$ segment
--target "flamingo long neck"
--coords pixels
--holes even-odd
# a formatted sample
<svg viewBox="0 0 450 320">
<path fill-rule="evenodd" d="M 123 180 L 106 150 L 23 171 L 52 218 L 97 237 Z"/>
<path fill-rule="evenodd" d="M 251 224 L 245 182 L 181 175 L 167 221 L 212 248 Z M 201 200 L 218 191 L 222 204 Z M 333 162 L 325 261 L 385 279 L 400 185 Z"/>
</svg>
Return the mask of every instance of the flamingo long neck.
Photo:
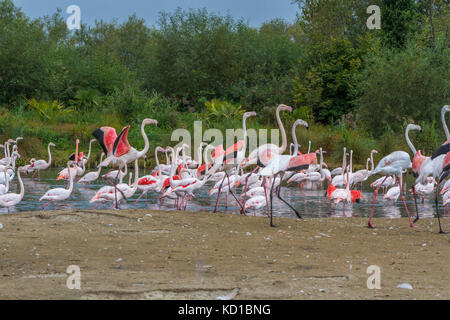
<svg viewBox="0 0 450 320">
<path fill-rule="evenodd" d="M 350 155 L 350 168 L 349 166 L 350 170 L 350 175 L 352 172 L 352 160 L 353 150 L 351 150 Z"/>
<path fill-rule="evenodd" d="M 47 165 L 50 166 L 51 164 L 51 159 L 52 161 L 50 146 L 51 146 L 49 143 L 48 148 L 48 153 L 49 159 Z"/>
<path fill-rule="evenodd" d="M 137 190 L 138 182 L 138 178 L 139 174 L 138 169 L 138 159 L 136 159 L 135 162 L 135 179 L 132 187 L 133 193 Z"/>
<path fill-rule="evenodd" d="M 321 176 L 320 181 L 324 181 L 326 177 L 325 174 L 326 173 L 322 170 L 323 166 L 323 150 L 324 149 L 320 148 L 320 169 L 319 169 Z"/>
<path fill-rule="evenodd" d="M 405 136 L 407 143 L 411 150 L 413 154 L 413 156 L 417 153 L 416 149 L 410 140 L 409 135 L 409 131 L 412 129 L 408 126 L 406 129 Z M 447 131 L 448 133 L 448 128 Z"/>
<path fill-rule="evenodd" d="M 311 149 L 311 142 L 309 139 L 308 145 L 308 149 L 307 153 L 309 154 Z"/>
<path fill-rule="evenodd" d="M 159 160 L 158 157 L 158 151 L 159 147 L 156 147 L 155 150 L 155 158 L 157 166 L 158 174 L 160 180 L 162 176 Z"/>
<path fill-rule="evenodd" d="M 208 150 L 213 148 L 211 146 L 207 146 L 204 151 L 203 157 L 203 161 L 205 162 L 206 167 L 209 167 L 209 162 L 210 164 L 208 157 Z"/>
<path fill-rule="evenodd" d="M 282 140 L 282 144 L 280 148 L 280 154 L 282 154 L 285 152 L 287 145 L 287 139 L 285 130 L 282 122 L 280 116 L 280 107 L 278 107 L 276 111 L 276 118 L 278 126 L 281 132 Z"/>
<path fill-rule="evenodd" d="M 144 148 L 143 150 L 138 152 L 138 158 L 142 157 L 144 155 L 148 152 L 149 146 L 149 141 L 147 136 L 145 132 L 145 121 L 143 121 L 141 125 L 141 134 L 144 140 Z"/>
<path fill-rule="evenodd" d="M 371 173 L 374 169 L 374 164 L 373 157 L 374 151 L 372 151 L 371 154 Z"/>
<path fill-rule="evenodd" d="M 4 151 L 5 159 L 8 160 L 9 160 L 7 148 L 7 142 L 5 142 L 4 147 Z"/>
<path fill-rule="evenodd" d="M 75 162 L 78 163 L 78 149 L 79 141 L 77 138 L 76 142 L 75 157 Z"/>
<path fill-rule="evenodd" d="M 294 143 L 294 151 L 292 155 L 293 156 L 294 156 L 298 155 L 298 151 L 299 145 L 298 147 L 298 142 L 296 134 L 296 128 L 297 124 L 295 122 L 292 128 L 292 136 Z"/>
<path fill-rule="evenodd" d="M 20 193 L 19 195 L 20 201 L 23 199 L 24 195 L 24 185 L 22 179 L 20 175 L 20 170 L 18 170 L 17 175 L 19 181 L 20 187 Z"/>
<path fill-rule="evenodd" d="M 239 152 L 241 153 L 243 157 L 245 157 L 247 146 L 247 137 L 246 120 L 247 119 L 244 115 L 243 120 L 243 137 L 244 145 L 241 151 Z"/>
<path fill-rule="evenodd" d="M 197 160 L 199 163 L 198 162 L 198 166 L 199 168 L 202 164 L 203 157 L 202 156 L 202 143 L 200 143 L 200 145 L 197 151 Z"/>
<path fill-rule="evenodd" d="M 444 130 L 446 137 L 447 141 L 448 140 L 450 139 L 450 135 L 449 131 L 445 118 L 446 111 L 446 107 L 444 106 L 441 111 L 441 118 Z"/>
<path fill-rule="evenodd" d="M 323 164 L 323 151 L 321 147 L 320 149 L 320 170 L 322 170 Z"/>
<path fill-rule="evenodd" d="M 86 163 L 89 161 L 91 153 L 91 149 L 93 141 L 94 141 L 96 140 L 91 140 L 89 146 L 88 154 L 87 156 Z"/>
<path fill-rule="evenodd" d="M 99 166 L 97 172 L 97 176 L 99 176 L 102 168 L 103 167 Z M 101 163 L 103 159 L 104 155 L 104 153 L 101 154 L 100 163 Z"/>
<path fill-rule="evenodd" d="M 165 153 L 166 157 L 166 163 L 167 165 L 171 165 L 170 156 L 169 158 L 168 152 L 171 150 L 169 150 Z"/>
<path fill-rule="evenodd" d="M 128 168 L 126 164 L 125 167 L 125 168 L 123 172 L 121 171 L 120 167 L 118 168 L 119 172 L 119 183 L 123 183 L 123 179 L 127 174 L 127 172 Z"/>
<path fill-rule="evenodd" d="M 346 181 L 347 179 L 346 184 L 346 189 L 349 193 L 350 189 L 350 186 L 349 181 L 350 183 L 349 178 L 349 171 L 347 171 L 347 177 Z"/>
<path fill-rule="evenodd" d="M 366 162 L 366 169 L 367 173 L 369 170 L 368 171 L 369 167 L 370 158 L 368 158 Z"/>
<path fill-rule="evenodd" d="M 170 175 L 170 184 L 172 184 L 174 180 L 173 181 L 173 177 L 175 173 L 177 165 L 177 155 L 179 151 L 179 149 L 177 149 L 172 151 L 172 163 Z"/>
<path fill-rule="evenodd" d="M 6 191 L 4 192 L 8 192 L 9 188 L 9 175 L 7 173 L 7 168 L 6 166 L 4 171 L 5 181 L 5 185 Z"/>
<path fill-rule="evenodd" d="M 13 155 L 10 159 L 10 161 L 12 168 L 13 172 L 15 172 L 15 164 L 17 157 L 17 155 Z"/>
<path fill-rule="evenodd" d="M 10 164 L 11 162 L 11 157 L 9 147 L 10 143 L 8 142 L 6 142 L 5 145 L 6 157 L 9 162 Z"/>
<path fill-rule="evenodd" d="M 342 165 L 343 175 L 345 171 L 344 172 L 346 165 L 346 148 L 344 148 L 343 161 Z"/>
<path fill-rule="evenodd" d="M 68 166 L 69 182 L 69 187 L 68 191 L 70 195 L 73 189 L 73 181 L 74 177 L 72 177 L 72 174 L 70 169 L 71 169 L 69 165 Z"/>
</svg>

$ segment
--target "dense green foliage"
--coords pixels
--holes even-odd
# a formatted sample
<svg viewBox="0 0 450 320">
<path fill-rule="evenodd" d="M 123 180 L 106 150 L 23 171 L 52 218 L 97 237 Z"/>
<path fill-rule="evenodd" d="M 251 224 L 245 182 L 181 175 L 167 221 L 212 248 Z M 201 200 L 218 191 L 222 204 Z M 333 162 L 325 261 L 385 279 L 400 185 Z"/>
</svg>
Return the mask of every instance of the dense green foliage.
<svg viewBox="0 0 450 320">
<path fill-rule="evenodd" d="M 296 21 L 290 22 L 275 18 L 254 29 L 241 20 L 208 12 L 204 9 L 161 13 L 156 26 L 150 26 L 133 14 L 125 23 L 99 21 L 93 26 L 82 25 L 81 29 L 72 33 L 68 31 L 61 11 L 39 19 L 30 19 L 9 0 L 0 0 L 0 138 L 24 135 L 28 155 L 45 154 L 45 145 L 51 140 L 58 144 L 61 155 L 67 153 L 77 136 L 86 145 L 93 129 L 103 124 L 119 128 L 131 123 L 130 142 L 138 147 L 143 143 L 137 126 L 144 117 L 157 118 L 159 126 L 146 129 L 152 136 L 152 146 L 169 144 L 171 131 L 177 127 L 192 130 L 194 120 L 203 119 L 205 126 L 221 129 L 240 126 L 243 111 L 255 110 L 259 117 L 248 122 L 252 128 L 275 127 L 274 111 L 279 102 L 294 106 L 293 114 L 282 116 L 289 125 L 297 118 L 309 120 L 312 131 L 301 135 L 313 141 L 313 146 L 322 146 L 339 162 L 341 147 L 354 148 L 357 160 L 363 162 L 372 147 L 388 152 L 398 147 L 406 149 L 402 133 L 406 123 L 414 122 L 423 126 L 424 134 L 413 138 L 427 145 L 421 149 L 431 150 L 443 140 L 439 111 L 442 106 L 449 103 L 449 0 L 295 0 L 300 9 Z M 381 6 L 381 30 L 370 30 L 366 27 L 367 7 L 372 4 Z"/>
</svg>

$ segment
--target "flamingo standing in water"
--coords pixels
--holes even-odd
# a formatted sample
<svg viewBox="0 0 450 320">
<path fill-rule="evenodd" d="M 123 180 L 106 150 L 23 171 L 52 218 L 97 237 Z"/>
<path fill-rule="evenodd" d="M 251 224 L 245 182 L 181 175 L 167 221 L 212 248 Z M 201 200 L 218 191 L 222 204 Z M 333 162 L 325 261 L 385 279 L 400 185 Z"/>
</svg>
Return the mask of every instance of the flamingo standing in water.
<svg viewBox="0 0 450 320">
<path fill-rule="evenodd" d="M 55 144 L 51 142 L 48 145 L 48 153 L 49 159 L 48 161 L 42 160 L 38 160 L 32 163 L 31 168 L 33 168 L 33 171 L 37 172 L 38 176 L 38 179 L 40 179 L 40 172 L 41 170 L 45 170 L 49 168 L 51 164 L 51 160 L 52 160 L 50 147 L 55 147 Z"/>
<path fill-rule="evenodd" d="M 298 155 L 298 144 L 295 129 L 297 125 L 301 124 L 308 128 L 308 124 L 304 120 L 298 119 L 294 124 L 292 131 L 292 134 L 294 138 L 295 148 L 293 155 L 279 155 L 273 158 L 259 173 L 264 179 L 263 183 L 265 188 L 266 179 L 273 178 L 273 182 L 280 175 L 280 181 L 283 181 L 283 176 L 286 171 L 305 170 L 312 164 L 317 164 L 317 158 L 316 153 L 312 153 L 303 155 Z M 273 224 L 273 191 L 275 183 L 272 183 L 270 194 L 270 226 L 275 227 Z M 292 209 L 298 218 L 302 217 L 295 208 L 294 208 L 286 201 L 281 196 L 281 184 L 278 186 L 277 197 Z"/>
<path fill-rule="evenodd" d="M 90 172 L 84 175 L 78 182 L 79 183 L 90 184 L 90 183 L 95 181 L 99 178 L 102 167 L 98 167 L 97 171 Z M 101 162 L 105 154 L 102 152 L 100 159 L 100 163 Z"/>
<path fill-rule="evenodd" d="M 62 188 L 55 188 L 48 191 L 41 197 L 39 201 L 45 200 L 49 201 L 42 206 L 42 210 L 44 210 L 47 205 L 51 203 L 54 205 L 56 201 L 63 201 L 67 200 L 70 196 L 73 190 L 73 178 L 74 180 L 73 172 L 70 167 L 70 162 L 68 162 L 69 183 L 69 187 L 68 189 Z"/>
<path fill-rule="evenodd" d="M 147 195 L 148 191 L 156 191 L 160 190 L 167 176 L 162 174 L 162 169 L 160 166 L 158 155 L 158 151 L 160 151 L 167 154 L 165 149 L 159 146 L 155 147 L 155 157 L 157 166 L 156 167 L 157 171 L 152 175 L 144 176 L 138 179 L 138 189 L 142 191 L 141 195 L 137 199 L 134 204 L 135 207 L 143 195 L 145 195 L 146 203 L 147 208 Z"/>
<path fill-rule="evenodd" d="M 215 208 L 214 212 L 217 212 L 219 202 L 222 188 L 225 178 L 228 178 L 228 185 L 231 185 L 229 176 L 233 170 L 238 171 L 238 168 L 245 159 L 245 154 L 247 147 L 247 140 L 246 119 L 253 116 L 257 116 L 255 112 L 246 112 L 243 116 L 243 140 L 239 141 L 225 150 L 223 154 L 215 160 L 214 166 L 217 170 L 225 172 L 225 174 L 218 190 L 218 194 Z M 230 188 L 228 189 L 232 195 L 241 208 L 243 214 L 245 213 L 244 208 L 236 196 Z"/>
<path fill-rule="evenodd" d="M 142 121 L 141 128 L 141 134 L 144 140 L 144 150 L 139 151 L 130 146 L 127 137 L 130 126 L 126 126 L 118 136 L 114 128 L 110 127 L 102 127 L 94 131 L 93 135 L 99 143 L 107 157 L 107 158 L 98 165 L 101 167 L 108 166 L 110 163 L 119 165 L 119 169 L 125 167 L 129 163 L 146 155 L 149 148 L 149 141 L 145 131 L 145 126 L 149 124 L 157 125 L 157 120 L 147 118 Z M 117 197 L 117 189 L 115 186 L 115 196 Z M 116 200 L 116 208 L 117 206 L 117 199 Z"/>
<path fill-rule="evenodd" d="M 275 157 L 284 153 L 286 149 L 287 145 L 287 141 L 286 132 L 280 117 L 280 111 L 287 111 L 292 112 L 292 107 L 280 103 L 276 110 L 276 119 L 280 132 L 281 130 L 282 145 L 279 147 L 274 144 L 265 144 L 260 146 L 256 149 L 251 152 L 248 157 L 243 161 L 242 165 L 244 168 L 252 164 L 256 164 L 260 167 L 264 167 Z"/>
<path fill-rule="evenodd" d="M 2 195 L 0 195 L 0 206 L 5 207 L 7 207 L 8 211 L 8 215 L 10 212 L 10 207 L 14 206 L 20 202 L 23 199 L 24 195 L 24 185 L 20 175 L 21 168 L 20 166 L 17 175 L 19 181 L 20 187 L 20 192 L 19 194 L 13 193 L 6 193 Z M 7 179 L 4 180 L 8 181 Z"/>
<path fill-rule="evenodd" d="M 357 183 L 361 183 L 361 189 L 363 185 L 363 182 L 367 180 L 370 173 L 370 172 L 374 170 L 373 154 L 378 152 L 377 150 L 373 150 L 372 149 L 370 158 L 367 159 L 366 165 L 366 169 L 359 170 L 354 173 L 352 177 L 352 181 L 355 186 Z M 371 170 L 369 170 L 368 165 L 370 161 L 371 163 Z"/>
<path fill-rule="evenodd" d="M 416 227 L 413 223 L 410 216 L 408 208 L 407 208 L 404 196 L 403 197 L 401 189 L 402 183 L 402 171 L 412 167 L 412 165 L 409 154 L 403 151 L 395 151 L 390 154 L 383 158 L 382 158 L 377 166 L 370 174 L 370 176 L 380 173 L 383 173 L 387 175 L 394 175 L 398 178 L 399 182 L 400 197 L 403 202 L 409 219 L 410 227 Z M 375 208 L 377 194 L 379 189 L 383 183 L 374 191 L 374 199 L 373 206 L 369 220 L 368 225 L 371 228 L 375 228 L 372 221 Z M 386 180 L 387 176 L 383 179 Z"/>
<path fill-rule="evenodd" d="M 0 195 L 6 194 L 9 190 L 9 178 L 7 174 L 7 170 L 13 168 L 9 165 L 3 168 L 3 173 L 5 181 L 5 184 L 0 184 Z M 2 174 L 1 171 L 0 174 Z"/>
</svg>

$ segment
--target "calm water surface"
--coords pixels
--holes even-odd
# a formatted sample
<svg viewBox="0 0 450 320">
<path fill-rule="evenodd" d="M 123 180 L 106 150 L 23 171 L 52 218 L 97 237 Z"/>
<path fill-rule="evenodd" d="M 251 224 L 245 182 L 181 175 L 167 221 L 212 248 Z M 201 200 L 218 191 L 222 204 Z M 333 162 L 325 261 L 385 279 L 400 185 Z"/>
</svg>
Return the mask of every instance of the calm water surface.
<svg viewBox="0 0 450 320">
<path fill-rule="evenodd" d="M 336 207 L 330 204 L 324 196 L 325 189 L 319 185 L 313 186 L 318 190 L 308 190 L 300 189 L 296 186 L 282 188 L 281 196 L 297 209 L 302 216 L 311 218 L 318 217 L 368 217 L 372 208 L 373 198 L 373 192 L 369 185 L 373 181 L 380 177 L 372 177 L 364 186 L 361 202 L 345 207 L 341 204 Z M 56 181 L 57 174 L 63 168 L 53 169 L 42 172 L 40 180 L 25 176 L 23 178 L 25 189 L 24 199 L 15 207 L 11 208 L 11 213 L 19 213 L 25 211 L 41 210 L 43 202 L 39 202 L 39 198 L 48 190 L 52 188 L 65 186 L 64 181 Z M 89 202 L 99 188 L 106 184 L 100 179 L 88 186 L 81 184 L 75 183 L 73 193 L 67 201 L 57 204 L 56 209 L 92 209 L 94 205 Z M 213 184 L 213 181 L 195 192 L 196 197 L 187 205 L 187 211 L 214 211 L 216 196 L 210 197 L 208 193 Z M 374 217 L 381 217 L 398 218 L 407 216 L 403 204 L 400 199 L 396 203 L 384 201 L 382 192 L 378 197 Z M 148 209 L 174 210 L 173 200 L 167 200 L 161 205 L 157 199 L 160 195 L 148 193 Z M 433 203 L 432 199 L 425 199 L 424 203 L 418 202 L 419 213 L 422 218 L 429 218 L 435 216 Z M 274 216 L 283 217 L 296 217 L 291 210 L 274 196 Z M 225 207 L 225 197 L 223 194 L 219 209 L 223 213 L 239 214 L 239 207 L 230 194 L 228 208 Z M 122 209 L 134 208 L 133 205 L 140 193 L 139 189 L 133 197 L 121 205 Z M 411 214 L 415 215 L 416 211 L 413 199 L 407 195 L 406 201 Z M 11 192 L 20 192 L 16 176 L 10 186 Z M 265 209 L 254 212 L 250 210 L 249 215 L 265 215 Z M 136 207 L 145 208 L 144 196 Z M 0 214 L 7 214 L 7 208 L 0 208 Z M 110 204 L 98 206 L 100 208 L 110 208 Z M 411 185 L 412 179 L 408 177 L 407 186 Z M 140 171 L 140 176 L 150 173 Z M 53 210 L 50 204 L 45 210 Z M 444 213 L 444 208 L 440 207 L 440 213 Z M 104 170 L 102 174 L 108 171 Z"/>
</svg>

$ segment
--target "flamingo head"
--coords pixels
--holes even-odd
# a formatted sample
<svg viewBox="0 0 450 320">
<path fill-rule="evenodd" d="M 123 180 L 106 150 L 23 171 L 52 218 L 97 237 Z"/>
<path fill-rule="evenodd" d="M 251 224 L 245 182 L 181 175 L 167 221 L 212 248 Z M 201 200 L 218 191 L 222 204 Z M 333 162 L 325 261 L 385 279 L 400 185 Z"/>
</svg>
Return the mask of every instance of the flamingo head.
<svg viewBox="0 0 450 320">
<path fill-rule="evenodd" d="M 292 112 L 293 108 L 284 104 L 280 104 L 278 107 L 280 111 L 287 111 Z"/>
<path fill-rule="evenodd" d="M 258 115 L 255 113 L 257 112 L 252 111 L 250 112 L 245 112 L 243 116 L 244 119 L 246 119 L 250 117 Z"/>
<path fill-rule="evenodd" d="M 301 125 L 305 127 L 307 129 L 309 129 L 309 125 L 308 124 L 305 120 L 301 119 L 297 119 L 294 123 L 293 126 L 295 127 L 299 125 Z M 291 109 L 290 112 L 292 109 L 291 107 Z"/>
<path fill-rule="evenodd" d="M 145 125 L 152 124 L 157 125 L 158 123 L 158 121 L 153 119 L 152 119 L 147 118 L 143 120 L 143 124 Z"/>
</svg>

